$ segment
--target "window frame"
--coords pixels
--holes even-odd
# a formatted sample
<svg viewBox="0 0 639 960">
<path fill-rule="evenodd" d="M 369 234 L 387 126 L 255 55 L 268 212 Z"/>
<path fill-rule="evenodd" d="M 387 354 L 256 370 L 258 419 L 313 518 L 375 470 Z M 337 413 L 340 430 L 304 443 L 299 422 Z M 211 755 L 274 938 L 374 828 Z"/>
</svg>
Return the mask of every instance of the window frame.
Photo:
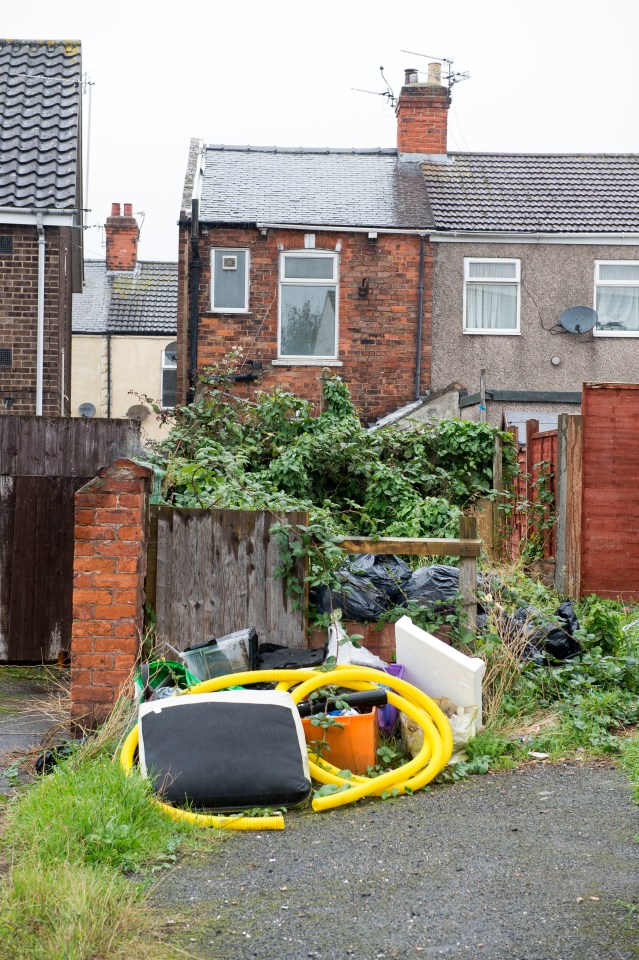
<svg viewBox="0 0 639 960">
<path fill-rule="evenodd" d="M 242 247 L 240 248 L 230 248 L 210 247 L 211 279 L 210 304 L 210 312 L 226 314 L 245 314 L 250 312 L 249 307 L 250 273 L 250 249 Z M 240 253 L 245 253 L 245 275 L 244 306 L 232 308 L 227 307 L 215 306 L 216 267 L 215 266 L 216 253 L 220 253 L 224 257 L 225 255 L 236 256 Z"/>
<path fill-rule="evenodd" d="M 278 277 L 278 319 L 277 342 L 277 363 L 283 364 L 289 363 L 299 365 L 306 364 L 310 365 L 323 364 L 327 362 L 336 362 L 339 358 L 339 295 L 340 273 L 340 252 L 335 250 L 305 248 L 305 249 L 281 250 Z M 302 286 L 335 287 L 335 316 L 334 349 L 333 353 L 329 355 L 295 355 L 282 353 L 282 308 L 283 302 L 282 291 L 285 286 Z M 289 278 L 285 277 L 285 270 L 286 258 L 299 258 L 332 260 L 333 265 L 332 278 L 307 278 L 303 277 Z"/>
<path fill-rule="evenodd" d="M 165 410 L 173 410 L 177 404 L 177 361 L 178 343 L 175 339 L 162 347 L 161 356 L 161 373 L 160 396 L 160 409 Z M 176 404 L 170 406 L 164 404 L 164 373 L 169 370 L 176 370 Z M 176 359 L 175 364 L 170 365 L 165 362 L 168 349 L 174 345 L 175 343 L 175 351 Z"/>
<path fill-rule="evenodd" d="M 597 337 L 614 338 L 635 338 L 639 337 L 639 330 L 609 331 L 598 329 L 597 294 L 598 287 L 618 286 L 635 287 L 639 288 L 639 280 L 630 281 L 612 280 L 608 281 L 599 279 L 599 268 L 601 265 L 612 266 L 632 266 L 639 267 L 639 260 L 595 260 L 594 272 L 593 295 L 593 308 L 597 314 L 597 322 L 593 330 L 593 336 Z"/>
<path fill-rule="evenodd" d="M 519 336 L 521 332 L 521 260 L 517 258 L 493 257 L 464 257 L 463 303 L 463 333 L 468 335 L 509 336 Z M 467 284 L 485 283 L 516 284 L 517 290 L 516 313 L 516 328 L 479 328 L 467 326 Z M 516 276 L 512 278 L 473 278 L 469 277 L 470 267 L 474 263 L 503 263 L 514 264 L 516 269 Z"/>
</svg>

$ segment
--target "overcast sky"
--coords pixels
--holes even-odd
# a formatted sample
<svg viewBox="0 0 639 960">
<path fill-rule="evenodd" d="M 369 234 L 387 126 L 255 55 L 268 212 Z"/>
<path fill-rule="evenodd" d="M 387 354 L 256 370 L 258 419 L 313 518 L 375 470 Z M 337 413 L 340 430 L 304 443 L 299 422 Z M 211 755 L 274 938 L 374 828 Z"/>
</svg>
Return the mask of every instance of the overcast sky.
<svg viewBox="0 0 639 960">
<path fill-rule="evenodd" d="M 87 224 L 103 224 L 113 201 L 132 202 L 134 211 L 145 211 L 139 258 L 177 260 L 177 220 L 189 141 L 194 135 L 209 143 L 297 146 L 395 146 L 395 117 L 385 98 L 356 92 L 353 87 L 382 92 L 381 64 L 391 86 L 398 94 L 406 65 L 425 69 L 427 61 L 414 53 L 455 59 L 454 70 L 470 72 L 471 78 L 455 86 L 449 124 L 449 150 L 535 152 L 639 152 L 637 34 L 639 6 L 634 0 L 610 0 L 605 4 L 584 0 L 540 0 L 526 4 L 512 0 L 439 0 L 337 0 L 309 3 L 302 0 L 155 2 L 136 0 L 31 2 L 3 6 L 3 36 L 24 39 L 81 39 L 84 69 L 91 81 L 90 173 Z M 87 230 L 84 247 L 87 258 L 104 258 L 102 230 Z M 89 98 L 84 98 L 85 125 Z"/>
</svg>

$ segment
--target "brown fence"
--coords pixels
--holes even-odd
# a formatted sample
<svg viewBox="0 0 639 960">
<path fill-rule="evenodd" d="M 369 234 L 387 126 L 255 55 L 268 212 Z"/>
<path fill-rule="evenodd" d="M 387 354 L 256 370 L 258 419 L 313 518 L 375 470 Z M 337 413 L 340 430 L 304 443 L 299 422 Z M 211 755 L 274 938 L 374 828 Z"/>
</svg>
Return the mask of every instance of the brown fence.
<svg viewBox="0 0 639 960">
<path fill-rule="evenodd" d="M 527 420 L 526 425 L 526 444 L 519 444 L 515 438 L 520 468 L 514 482 L 514 499 L 516 505 L 506 525 L 506 534 L 510 554 L 513 559 L 520 555 L 527 543 L 534 542 L 546 561 L 555 557 L 556 538 L 555 525 L 553 521 L 557 492 L 557 464 L 558 430 L 540 431 L 538 420 Z M 544 498 L 546 492 L 550 499 L 546 502 Z"/>
<path fill-rule="evenodd" d="M 25 416 L 0 416 L 0 660 L 41 662 L 55 658 L 59 652 L 70 648 L 73 569 L 74 493 L 103 466 L 120 456 L 136 455 L 140 452 L 139 423 L 128 420 L 95 420 Z"/>
<path fill-rule="evenodd" d="M 582 412 L 583 422 L 581 556 L 581 594 L 594 592 L 604 597 L 639 599 L 639 384 L 585 384 L 583 394 Z"/>
<path fill-rule="evenodd" d="M 274 575 L 280 561 L 279 547 L 269 532 L 276 520 L 272 513 L 264 511 L 201 509 L 184 509 L 161 506 L 152 508 L 147 584 L 147 599 L 156 605 L 158 635 L 177 650 L 254 625 L 261 642 L 273 642 L 299 648 L 306 645 L 306 618 L 286 594 L 284 581 Z M 309 518 L 303 513 L 286 514 L 287 522 L 306 524 Z M 306 573 L 301 560 L 296 574 L 303 580 Z"/>
</svg>

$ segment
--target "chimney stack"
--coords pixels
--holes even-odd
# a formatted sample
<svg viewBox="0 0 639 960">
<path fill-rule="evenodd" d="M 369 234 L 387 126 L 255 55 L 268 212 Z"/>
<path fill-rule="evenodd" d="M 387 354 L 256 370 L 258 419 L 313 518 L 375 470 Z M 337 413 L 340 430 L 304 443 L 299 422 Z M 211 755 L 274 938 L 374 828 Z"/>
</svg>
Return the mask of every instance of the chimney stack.
<svg viewBox="0 0 639 960">
<path fill-rule="evenodd" d="M 139 235 L 138 224 L 132 212 L 132 204 L 124 203 L 124 216 L 120 215 L 121 205 L 117 203 L 112 203 L 111 215 L 106 221 L 105 227 L 106 237 L 106 271 L 123 271 L 130 272 L 134 271 L 137 263 L 137 248 Z"/>
<path fill-rule="evenodd" d="M 450 101 L 450 95 L 448 87 L 442 85 L 440 63 L 434 62 L 428 64 L 427 83 L 420 82 L 418 71 L 414 68 L 405 69 L 405 83 L 401 90 L 396 110 L 397 120 L 397 146 L 400 154 L 419 154 L 424 155 L 447 154 L 447 118 Z"/>
</svg>

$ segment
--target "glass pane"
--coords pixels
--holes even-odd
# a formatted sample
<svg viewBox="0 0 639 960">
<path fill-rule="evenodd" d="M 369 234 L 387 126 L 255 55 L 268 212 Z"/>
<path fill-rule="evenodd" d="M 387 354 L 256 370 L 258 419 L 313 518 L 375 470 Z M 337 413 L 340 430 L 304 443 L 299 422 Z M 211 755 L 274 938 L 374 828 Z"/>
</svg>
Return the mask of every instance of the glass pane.
<svg viewBox="0 0 639 960">
<path fill-rule="evenodd" d="M 336 286 L 327 286 L 281 285 L 281 356 L 313 356 L 334 357 L 336 349 L 335 339 L 336 323 Z"/>
<path fill-rule="evenodd" d="M 214 285 L 213 306 L 217 309 L 243 309 L 247 308 L 246 299 L 246 251 L 232 250 L 214 250 Z M 223 269 L 223 258 L 230 255 L 237 257 L 237 270 Z"/>
<path fill-rule="evenodd" d="M 334 277 L 334 256 L 328 257 L 285 257 L 285 264 L 284 275 L 286 279 L 328 279 L 332 280 Z"/>
<path fill-rule="evenodd" d="M 175 407 L 177 400 L 177 369 L 164 369 L 162 376 L 162 407 Z"/>
<path fill-rule="evenodd" d="M 475 283 L 466 285 L 466 329 L 490 329 L 517 330 L 517 292 L 518 288 L 516 284 L 504 284 Z"/>
<path fill-rule="evenodd" d="M 517 265 L 513 262 L 499 262 L 484 261 L 480 262 L 472 262 L 468 264 L 469 270 L 469 278 L 484 278 L 491 279 L 495 278 L 504 279 L 516 279 L 517 275 Z"/>
<path fill-rule="evenodd" d="M 597 311 L 598 317 L 597 330 L 613 332 L 634 331 L 639 331 L 639 288 L 610 286 L 597 288 Z"/>
<path fill-rule="evenodd" d="M 162 364 L 164 368 L 177 367 L 177 340 L 166 346 L 163 352 L 163 360 Z"/>
<path fill-rule="evenodd" d="M 599 265 L 599 278 L 603 281 L 625 281 L 630 282 L 635 281 L 639 282 L 639 265 L 631 264 L 602 264 Z"/>
</svg>

